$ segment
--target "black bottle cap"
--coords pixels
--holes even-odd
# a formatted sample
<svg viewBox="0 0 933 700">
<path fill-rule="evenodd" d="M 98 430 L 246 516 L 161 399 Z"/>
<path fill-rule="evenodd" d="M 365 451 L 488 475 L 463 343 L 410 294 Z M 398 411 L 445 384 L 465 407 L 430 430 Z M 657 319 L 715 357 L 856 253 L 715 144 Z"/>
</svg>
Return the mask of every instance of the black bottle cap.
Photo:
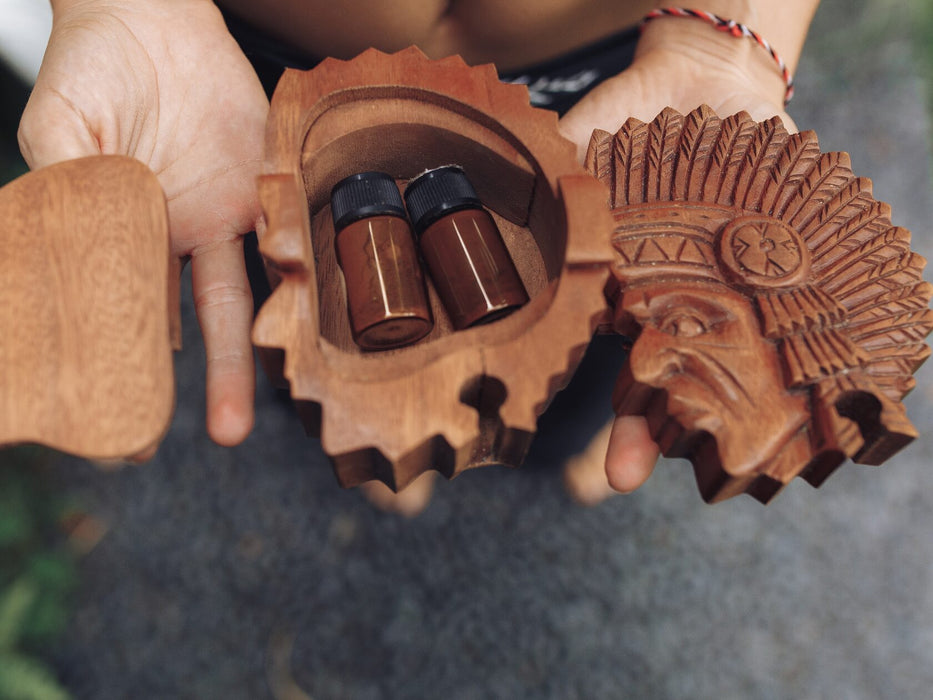
<svg viewBox="0 0 933 700">
<path fill-rule="evenodd" d="M 483 206 L 461 166 L 449 165 L 426 171 L 410 181 L 405 191 L 405 199 L 414 229 L 419 236 L 431 225 L 448 214 L 463 209 L 479 209 Z"/>
<path fill-rule="evenodd" d="M 386 173 L 372 171 L 355 174 L 340 181 L 331 189 L 331 207 L 335 230 L 338 232 L 353 222 L 374 216 L 389 215 L 404 218 L 406 213 L 402 198 L 394 179 Z"/>
</svg>

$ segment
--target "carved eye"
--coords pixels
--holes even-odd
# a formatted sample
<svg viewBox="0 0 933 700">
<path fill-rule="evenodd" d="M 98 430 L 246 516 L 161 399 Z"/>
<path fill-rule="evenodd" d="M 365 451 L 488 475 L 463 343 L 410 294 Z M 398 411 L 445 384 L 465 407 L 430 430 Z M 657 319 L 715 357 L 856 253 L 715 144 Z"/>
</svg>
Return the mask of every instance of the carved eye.
<svg viewBox="0 0 933 700">
<path fill-rule="evenodd" d="M 704 318 L 694 313 L 688 312 L 681 312 L 671 314 L 660 320 L 658 327 L 659 330 L 667 334 L 677 337 L 690 338 L 707 333 L 709 329 Z"/>
</svg>

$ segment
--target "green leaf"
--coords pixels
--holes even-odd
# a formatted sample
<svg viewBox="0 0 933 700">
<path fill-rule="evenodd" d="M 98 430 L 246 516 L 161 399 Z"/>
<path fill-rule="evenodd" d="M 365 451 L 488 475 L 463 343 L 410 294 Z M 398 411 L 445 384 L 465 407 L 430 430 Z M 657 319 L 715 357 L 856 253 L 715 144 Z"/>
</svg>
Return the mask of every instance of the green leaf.
<svg viewBox="0 0 933 700">
<path fill-rule="evenodd" d="M 0 498 L 0 548 L 13 546 L 26 541 L 31 536 L 33 523 L 25 500 L 21 498 L 5 497 L 9 494 L 3 494 Z"/>
<path fill-rule="evenodd" d="M 20 637 L 21 643 L 27 645 L 43 644 L 55 638 L 64 628 L 69 618 L 70 594 L 76 583 L 76 568 L 70 557 L 61 552 L 36 552 L 29 558 L 25 575 L 36 590 L 36 597 L 23 627 Z"/>
<path fill-rule="evenodd" d="M 12 649 L 20 637 L 24 627 L 24 623 L 37 596 L 37 591 L 34 585 L 25 578 L 20 578 L 8 586 L 0 595 L 0 650 Z"/>
<path fill-rule="evenodd" d="M 37 551 L 30 558 L 27 565 L 28 576 L 43 589 L 61 595 L 65 594 L 73 588 L 76 580 L 75 567 L 70 558 L 61 552 L 49 551 Z"/>
<path fill-rule="evenodd" d="M 36 659 L 8 652 L 0 652 L 0 700 L 71 700 L 71 695 L 62 687 L 49 667 Z"/>
<path fill-rule="evenodd" d="M 70 617 L 70 609 L 62 600 L 46 596 L 39 596 L 21 630 L 20 641 L 21 646 L 35 647 L 48 644 L 55 640 L 66 628 Z"/>
</svg>

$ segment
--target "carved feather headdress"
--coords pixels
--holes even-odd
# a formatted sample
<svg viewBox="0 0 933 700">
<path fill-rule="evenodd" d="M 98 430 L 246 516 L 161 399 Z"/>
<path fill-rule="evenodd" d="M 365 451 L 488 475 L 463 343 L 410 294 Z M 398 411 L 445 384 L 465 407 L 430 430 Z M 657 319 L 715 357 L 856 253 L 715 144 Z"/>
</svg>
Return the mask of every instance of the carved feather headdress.
<svg viewBox="0 0 933 700">
<path fill-rule="evenodd" d="M 847 456 L 864 463 L 878 464 L 916 436 L 900 402 L 914 384 L 913 373 L 930 353 L 924 339 L 933 327 L 933 312 L 928 308 L 933 288 L 920 277 L 926 261 L 909 249 L 910 232 L 891 224 L 889 205 L 873 199 L 870 180 L 853 176 L 847 153 L 822 153 L 812 131 L 790 135 L 777 117 L 759 124 L 743 112 L 722 120 L 704 106 L 684 116 L 668 108 L 649 124 L 631 119 L 614 135 L 599 130 L 592 135 L 586 167 L 610 188 L 610 202 L 617 224 L 612 243 L 616 255 L 613 267 L 615 301 L 629 288 L 665 280 L 690 280 L 728 286 L 746 295 L 757 310 L 762 334 L 779 345 L 788 389 L 813 391 L 813 459 L 796 470 L 817 485 Z"/>
</svg>

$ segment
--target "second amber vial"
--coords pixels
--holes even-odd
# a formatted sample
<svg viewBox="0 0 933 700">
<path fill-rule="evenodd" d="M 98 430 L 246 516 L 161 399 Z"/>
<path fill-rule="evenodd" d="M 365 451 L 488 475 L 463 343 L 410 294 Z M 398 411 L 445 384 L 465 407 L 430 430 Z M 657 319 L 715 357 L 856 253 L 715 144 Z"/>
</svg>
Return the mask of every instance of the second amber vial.
<svg viewBox="0 0 933 700">
<path fill-rule="evenodd" d="M 444 166 L 424 173 L 410 181 L 405 191 L 405 199 L 420 248 L 431 278 L 454 327 L 458 330 L 495 320 L 515 310 L 528 301 L 528 296 L 492 216 L 486 211 L 462 168 L 458 166 Z"/>
</svg>

